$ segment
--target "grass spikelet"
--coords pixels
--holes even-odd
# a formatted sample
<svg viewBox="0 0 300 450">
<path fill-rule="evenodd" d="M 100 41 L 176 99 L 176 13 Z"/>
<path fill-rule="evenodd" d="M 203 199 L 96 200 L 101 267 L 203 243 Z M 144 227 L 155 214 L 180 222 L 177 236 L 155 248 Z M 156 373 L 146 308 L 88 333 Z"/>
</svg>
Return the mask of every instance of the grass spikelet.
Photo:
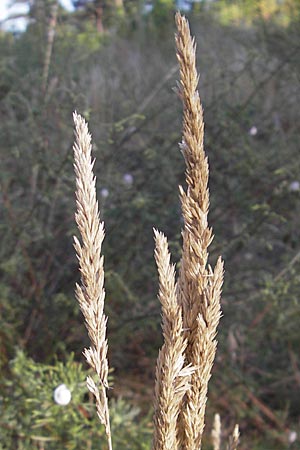
<svg viewBox="0 0 300 450">
<path fill-rule="evenodd" d="M 154 229 L 155 241 L 155 257 L 157 265 L 159 277 L 159 298 L 162 308 L 162 326 L 164 339 L 164 343 L 157 360 L 154 408 L 154 433 L 153 450 L 176 450 L 178 447 L 177 422 L 183 397 L 189 386 L 189 382 L 190 376 L 194 369 L 191 367 L 184 367 L 185 359 L 184 354 L 186 347 L 186 341 L 183 336 L 181 307 L 178 305 L 175 280 L 175 267 L 170 264 L 170 256 L 166 237 Z"/>
<path fill-rule="evenodd" d="M 207 397 L 208 382 L 210 378 L 217 345 L 215 338 L 218 324 L 221 316 L 220 305 L 220 298 L 223 279 L 223 263 L 220 257 L 213 272 L 207 264 L 208 256 L 208 248 L 213 238 L 212 231 L 208 225 L 209 196 L 208 185 L 209 168 L 207 158 L 204 151 L 204 131 L 203 112 L 197 87 L 199 79 L 196 68 L 196 47 L 190 33 L 188 21 L 177 12 L 176 17 L 177 33 L 176 38 L 177 56 L 180 68 L 179 94 L 183 103 L 183 137 L 180 147 L 185 159 L 187 191 L 180 187 L 180 196 L 184 221 L 183 238 L 183 251 L 178 283 L 178 299 L 183 311 L 183 325 L 186 330 L 185 336 L 187 340 L 186 356 L 187 362 L 196 368 L 191 378 L 191 386 L 185 397 L 181 416 L 179 422 L 179 427 L 182 448 L 189 450 L 200 450 L 202 438 L 205 423 L 204 419 Z"/>
<path fill-rule="evenodd" d="M 228 450 L 236 450 L 238 449 L 239 439 L 240 434 L 239 431 L 239 426 L 240 425 L 236 424 L 232 434 L 229 439 L 229 443 L 227 449 Z"/>
<path fill-rule="evenodd" d="M 107 394 L 108 382 L 108 370 L 106 328 L 107 319 L 104 313 L 104 298 L 105 300 L 103 257 L 100 253 L 104 236 L 104 224 L 100 220 L 98 204 L 96 197 L 96 179 L 93 173 L 93 169 L 91 137 L 87 124 L 83 118 L 75 112 L 73 116 L 75 125 L 74 164 L 76 179 L 76 201 L 77 209 L 75 218 L 81 237 L 81 242 L 74 236 L 74 245 L 79 263 L 81 275 L 81 285 L 76 285 L 75 293 L 85 320 L 85 323 L 91 343 L 91 347 L 84 350 L 84 355 L 88 363 L 97 374 L 97 382 L 90 376 L 87 380 L 87 386 L 96 398 L 96 406 L 98 415 L 101 422 L 105 427 L 108 441 L 109 450 L 113 449 L 112 447 Z"/>
<path fill-rule="evenodd" d="M 213 447 L 213 450 L 220 450 L 221 446 L 221 422 L 220 415 L 215 413 L 213 426 L 211 434 Z"/>
</svg>

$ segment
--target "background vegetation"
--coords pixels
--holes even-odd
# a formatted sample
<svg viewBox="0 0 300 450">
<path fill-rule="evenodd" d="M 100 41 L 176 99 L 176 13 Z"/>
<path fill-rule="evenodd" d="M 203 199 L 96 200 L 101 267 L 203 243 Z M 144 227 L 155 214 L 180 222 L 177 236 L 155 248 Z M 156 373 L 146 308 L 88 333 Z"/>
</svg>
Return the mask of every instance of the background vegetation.
<svg viewBox="0 0 300 450">
<path fill-rule="evenodd" d="M 159 305 L 157 299 L 157 278 L 153 255 L 153 227 L 164 230 L 168 236 L 174 260 L 178 261 L 181 223 L 177 185 L 184 180 L 182 157 L 178 149 L 181 131 L 181 106 L 172 89 L 178 78 L 173 39 L 173 1 L 155 0 L 150 14 L 136 1 L 116 3 L 84 2 L 71 14 L 49 0 L 31 1 L 29 25 L 24 33 L 17 35 L 7 32 L 0 33 L 0 156 L 1 160 L 0 337 L 1 354 L 0 401 L 0 449 L 63 449 L 96 448 L 103 432 L 96 420 L 84 385 L 87 369 L 83 368 L 81 350 L 88 342 L 82 318 L 72 292 L 78 277 L 77 264 L 72 244 L 75 205 L 72 145 L 72 111 L 76 109 L 88 119 L 93 136 L 101 211 L 106 225 L 105 260 L 110 363 L 114 370 L 114 388 L 111 392 L 115 448 L 149 449 L 151 432 L 151 401 L 155 361 L 161 341 Z M 211 262 L 219 254 L 224 255 L 226 272 L 217 358 L 210 386 L 207 425 L 208 431 L 214 412 L 221 412 L 225 435 L 235 421 L 241 425 L 242 449 L 299 449 L 300 359 L 299 353 L 300 285 L 300 172 L 299 139 L 300 8 L 297 0 L 228 1 L 195 3 L 188 16 L 198 43 L 198 65 L 201 73 L 200 90 L 205 112 L 207 151 L 210 163 L 211 210 L 210 221 L 216 236 L 211 249 Z M 72 402 L 64 407 L 55 404 L 52 391 L 63 382 L 72 390 Z"/>
</svg>

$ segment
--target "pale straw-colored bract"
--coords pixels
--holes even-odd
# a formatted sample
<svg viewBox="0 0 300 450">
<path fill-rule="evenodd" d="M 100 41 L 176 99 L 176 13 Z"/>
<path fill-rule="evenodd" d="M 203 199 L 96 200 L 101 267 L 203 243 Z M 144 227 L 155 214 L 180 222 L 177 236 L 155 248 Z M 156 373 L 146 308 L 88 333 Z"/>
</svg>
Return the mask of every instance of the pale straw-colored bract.
<svg viewBox="0 0 300 450">
<path fill-rule="evenodd" d="M 232 436 L 230 436 L 229 441 L 228 450 L 237 450 L 238 448 L 240 432 L 239 434 L 239 428 L 238 424 L 236 424 L 232 434 Z"/>
<path fill-rule="evenodd" d="M 213 449 L 214 450 L 219 450 L 223 449 L 225 450 L 225 446 L 222 446 L 222 434 L 221 419 L 219 414 L 215 414 L 213 426 L 211 434 Z M 226 446 L 226 450 L 236 450 L 238 449 L 239 439 L 239 426 L 236 424 L 232 433 L 229 437 L 229 440 Z"/>
<path fill-rule="evenodd" d="M 221 448 L 221 421 L 220 416 L 219 414 L 215 414 L 214 419 L 213 426 L 211 434 L 213 447 L 213 450 L 220 450 Z"/>
<path fill-rule="evenodd" d="M 76 285 L 76 296 L 85 319 L 86 326 L 91 343 L 91 347 L 84 350 L 84 355 L 89 365 L 93 368 L 97 375 L 96 382 L 90 375 L 87 379 L 88 389 L 95 395 L 97 411 L 100 421 L 105 427 L 110 450 L 112 447 L 107 394 L 108 382 L 108 372 L 106 326 L 107 319 L 104 313 L 104 298 L 105 300 L 103 257 L 100 253 L 104 237 L 104 224 L 100 220 L 98 204 L 96 197 L 96 181 L 93 171 L 91 136 L 88 130 L 87 124 L 83 118 L 75 112 L 73 116 L 75 125 L 74 164 L 76 179 L 76 200 L 77 210 L 75 216 L 76 221 L 81 237 L 81 242 L 74 236 L 74 245 L 79 263 L 81 278 L 81 285 Z"/>
</svg>

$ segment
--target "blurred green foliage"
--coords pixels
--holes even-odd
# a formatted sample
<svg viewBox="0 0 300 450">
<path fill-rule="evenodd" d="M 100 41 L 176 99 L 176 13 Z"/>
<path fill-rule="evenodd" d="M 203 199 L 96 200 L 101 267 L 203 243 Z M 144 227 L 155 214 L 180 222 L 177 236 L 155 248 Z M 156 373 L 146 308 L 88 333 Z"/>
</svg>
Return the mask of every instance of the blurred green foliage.
<svg viewBox="0 0 300 450">
<path fill-rule="evenodd" d="M 300 8 L 298 2 L 293 0 L 285 0 L 281 1 L 275 0 L 219 0 L 216 4 L 216 12 L 221 23 L 229 25 L 233 23 L 246 26 L 250 26 L 254 23 L 266 21 L 270 21 L 284 27 L 288 26 L 298 18 L 299 19 Z"/>
<path fill-rule="evenodd" d="M 124 3 L 124 14 L 106 25 L 105 33 L 99 33 L 92 18 L 79 11 L 72 14 L 59 9 L 46 89 L 42 87 L 51 3 L 44 1 L 44 7 L 31 11 L 32 19 L 26 32 L 18 36 L 2 32 L 0 36 L 0 152 L 1 166 L 0 227 L 2 239 L 0 250 L 0 324 L 1 371 L 0 386 L 1 411 L 0 431 L 2 448 L 46 448 L 92 448 L 101 438 L 103 432 L 94 415 L 84 387 L 85 370 L 69 356 L 74 351 L 76 361 L 82 361 L 81 351 L 89 341 L 72 291 L 79 276 L 71 236 L 76 233 L 74 222 L 74 178 L 72 164 L 72 111 L 76 109 L 88 119 L 93 136 L 98 195 L 107 235 L 104 244 L 110 360 L 115 370 L 115 379 L 137 377 L 142 385 L 152 386 L 155 360 L 161 342 L 156 270 L 153 257 L 153 227 L 163 230 L 168 236 L 174 261 L 180 261 L 180 236 L 181 220 L 177 186 L 184 183 L 184 164 L 178 148 L 181 131 L 181 104 L 172 90 L 178 77 L 173 38 L 172 3 L 156 1 L 152 14 L 144 15 L 140 5 L 133 2 Z M 211 264 L 219 254 L 224 255 L 226 272 L 219 339 L 219 349 L 209 393 L 208 430 L 213 413 L 218 410 L 224 418 L 224 433 L 231 431 L 233 422 L 240 422 L 243 449 L 299 449 L 299 441 L 288 443 L 290 431 L 299 431 L 299 361 L 300 177 L 299 138 L 299 2 L 289 0 L 275 6 L 270 2 L 202 2 L 189 17 L 198 45 L 198 63 L 201 74 L 200 91 L 205 111 L 206 133 L 205 142 L 210 164 L 211 213 L 210 220 L 216 236 L 211 248 Z M 146 399 L 140 398 L 144 419 L 124 400 L 111 400 L 116 448 L 149 448 L 149 388 Z M 53 402 L 53 390 L 60 382 L 70 386 L 73 395 L 71 404 L 61 408 Z"/>
<path fill-rule="evenodd" d="M 76 363 L 72 355 L 67 358 L 65 364 L 57 360 L 51 365 L 36 363 L 21 351 L 17 351 L 15 356 L 10 365 L 10 376 L 5 379 L 0 397 L 1 415 L 0 421 L 1 433 L 0 449 L 32 449 L 37 448 L 60 449 L 96 448 L 104 444 L 106 440 L 104 431 L 99 422 L 92 399 L 87 394 L 85 381 L 87 374 L 80 363 Z M 145 418 L 136 425 L 136 418 L 139 414 L 138 408 L 129 407 L 121 398 L 112 401 L 110 407 L 112 430 L 115 437 L 114 443 L 117 448 L 124 448 L 142 449 L 138 439 L 142 439 L 145 445 L 150 442 L 150 434 L 148 422 Z M 61 383 L 65 385 L 71 393 L 71 402 L 66 405 L 61 405 L 54 401 L 54 391 Z"/>
</svg>

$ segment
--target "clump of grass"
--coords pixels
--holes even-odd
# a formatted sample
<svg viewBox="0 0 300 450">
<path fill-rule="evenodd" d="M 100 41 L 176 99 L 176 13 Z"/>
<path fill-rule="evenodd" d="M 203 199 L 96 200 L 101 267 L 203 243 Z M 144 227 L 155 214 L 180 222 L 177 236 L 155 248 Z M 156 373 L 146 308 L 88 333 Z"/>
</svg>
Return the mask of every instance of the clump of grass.
<svg viewBox="0 0 300 450">
<path fill-rule="evenodd" d="M 162 324 L 164 343 L 157 360 L 154 402 L 154 429 L 153 450 L 200 450 L 204 428 L 208 385 L 216 352 L 216 333 L 221 314 L 220 299 L 223 280 L 223 263 L 220 257 L 213 271 L 208 264 L 208 248 L 213 238 L 212 231 L 208 225 L 209 196 L 208 185 L 209 168 L 203 145 L 204 133 L 203 112 L 197 87 L 199 79 L 196 68 L 196 47 L 190 33 L 188 21 L 178 13 L 176 17 L 177 33 L 176 38 L 177 56 L 180 68 L 179 94 L 183 103 L 183 137 L 180 146 L 186 165 L 186 191 L 180 186 L 180 197 L 184 221 L 182 258 L 177 284 L 175 268 L 170 262 L 167 238 L 155 229 L 155 256 L 159 277 L 159 297 L 162 307 Z M 74 113 L 76 138 L 74 147 L 76 182 L 77 187 L 76 196 L 77 207 L 76 220 L 81 236 L 82 244 L 75 237 L 75 246 L 81 273 L 81 286 L 76 285 L 76 295 L 83 313 L 92 346 L 84 351 L 86 359 L 97 375 L 96 383 L 90 376 L 87 381 L 88 388 L 95 396 L 98 415 L 101 422 L 105 425 L 109 449 L 112 448 L 107 395 L 107 377 L 108 371 L 106 329 L 107 320 L 104 314 L 104 272 L 101 248 L 104 237 L 104 226 L 99 217 L 91 152 L 91 137 L 84 119 Z M 228 449 L 236 450 L 238 441 L 238 429 L 235 428 Z M 215 425 L 215 450 L 220 448 L 221 425 Z"/>
</svg>

